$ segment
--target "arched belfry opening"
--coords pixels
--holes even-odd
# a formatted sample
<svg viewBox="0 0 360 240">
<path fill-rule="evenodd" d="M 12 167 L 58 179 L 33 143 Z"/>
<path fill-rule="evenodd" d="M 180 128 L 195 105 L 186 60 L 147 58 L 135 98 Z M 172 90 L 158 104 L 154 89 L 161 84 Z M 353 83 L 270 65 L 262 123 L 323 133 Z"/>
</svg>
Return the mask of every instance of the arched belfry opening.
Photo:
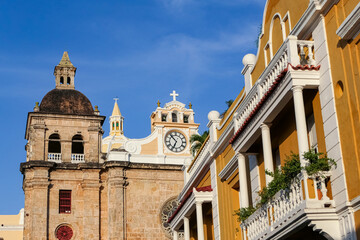
<svg viewBox="0 0 360 240">
<path fill-rule="evenodd" d="M 172 122 L 177 122 L 177 112 L 173 112 L 172 115 Z"/>
<path fill-rule="evenodd" d="M 61 153 L 61 147 L 60 138 L 59 134 L 53 134 L 49 136 L 48 149 L 48 153 Z"/>
<path fill-rule="evenodd" d="M 56 85 L 57 90 L 58 89 L 75 89 L 74 80 L 74 79 L 76 72 L 76 67 L 74 67 L 69 58 L 69 54 L 65 51 L 60 62 L 56 67 L 55 65 L 54 73 Z"/>
<path fill-rule="evenodd" d="M 82 136 L 78 134 L 78 135 L 73 136 L 72 141 L 72 154 L 84 154 L 84 145 L 83 138 Z"/>
</svg>

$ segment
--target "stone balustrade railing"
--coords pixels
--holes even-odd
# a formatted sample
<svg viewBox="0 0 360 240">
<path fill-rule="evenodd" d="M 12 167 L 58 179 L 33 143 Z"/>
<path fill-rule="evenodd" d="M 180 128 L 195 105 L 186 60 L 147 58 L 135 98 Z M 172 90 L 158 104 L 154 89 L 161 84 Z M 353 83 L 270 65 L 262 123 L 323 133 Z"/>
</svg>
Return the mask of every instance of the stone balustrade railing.
<svg viewBox="0 0 360 240">
<path fill-rule="evenodd" d="M 313 53 L 314 47 L 314 42 L 312 41 L 297 40 L 296 36 L 289 36 L 271 60 L 269 64 L 254 85 L 238 108 L 234 115 L 235 131 L 236 131 L 244 125 L 253 112 L 261 103 L 268 94 L 278 79 L 279 75 L 288 68 L 289 64 L 293 66 L 304 65 L 314 65 L 315 61 Z"/>
<path fill-rule="evenodd" d="M 199 166 L 202 161 L 203 161 L 207 154 L 210 150 L 210 140 L 208 140 L 203 144 L 205 144 L 200 150 L 199 154 L 196 157 L 196 158 L 193 163 L 190 169 L 189 174 L 192 175 Z"/>
<path fill-rule="evenodd" d="M 287 224 L 291 224 L 292 218 L 299 217 L 295 215 L 305 209 L 325 208 L 333 205 L 333 201 L 328 196 L 328 191 L 325 183 L 328 181 L 329 177 L 328 173 L 324 173 L 318 177 L 307 177 L 305 173 L 301 173 L 288 190 L 280 190 L 273 198 L 273 200 L 265 204 L 254 212 L 249 218 L 242 222 L 241 226 L 244 236 L 246 236 L 248 240 L 266 238 L 271 236 L 271 232 Z M 312 180 L 313 184 L 308 185 L 309 191 L 305 191 L 304 186 L 307 185 L 303 183 L 309 179 Z M 312 196 L 304 196 L 310 192 Z"/>
<path fill-rule="evenodd" d="M 85 162 L 85 155 L 83 154 L 72 154 L 71 157 L 71 162 L 74 163 L 80 163 Z"/>
<path fill-rule="evenodd" d="M 61 153 L 48 153 L 48 161 L 57 162 L 57 163 L 61 163 Z"/>
</svg>

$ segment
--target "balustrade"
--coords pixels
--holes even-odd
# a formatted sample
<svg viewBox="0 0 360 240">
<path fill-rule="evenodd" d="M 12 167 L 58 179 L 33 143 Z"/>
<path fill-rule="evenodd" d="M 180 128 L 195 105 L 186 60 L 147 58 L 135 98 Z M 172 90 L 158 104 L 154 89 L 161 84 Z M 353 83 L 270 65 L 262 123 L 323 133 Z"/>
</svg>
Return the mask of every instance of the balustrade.
<svg viewBox="0 0 360 240">
<path fill-rule="evenodd" d="M 85 158 L 84 154 L 72 154 L 71 157 L 71 162 L 74 163 L 78 163 L 85 162 Z"/>
<path fill-rule="evenodd" d="M 329 179 L 329 174 L 324 172 L 321 176 L 313 177 L 307 177 L 305 173 L 301 173 L 298 177 L 288 189 L 279 191 L 273 198 L 273 200 L 265 204 L 254 212 L 249 218 L 242 222 L 241 226 L 243 234 L 245 234 L 249 240 L 254 239 L 259 239 L 267 235 L 271 235 L 271 232 L 278 228 L 282 225 L 291 224 L 291 219 L 298 213 L 305 209 L 311 209 L 328 207 L 333 204 L 328 195 L 326 184 Z M 309 191 L 305 191 L 303 182 L 308 180 L 306 179 L 311 179 L 314 184 L 309 186 L 309 188 L 313 187 L 313 189 L 309 189 Z M 315 192 L 315 197 L 311 198 L 308 196 L 304 196 L 304 192 Z"/>
<path fill-rule="evenodd" d="M 249 117 L 253 114 L 255 109 L 261 104 L 264 98 L 268 96 L 269 92 L 277 81 L 279 75 L 287 68 L 289 64 L 296 66 L 300 64 L 305 65 L 315 65 L 315 61 L 313 52 L 314 50 L 314 42 L 312 41 L 297 40 L 295 36 L 289 36 L 289 38 L 285 41 L 261 75 L 245 98 L 234 115 L 235 131 L 242 127 Z"/>
<path fill-rule="evenodd" d="M 48 153 L 48 161 L 52 161 L 54 162 L 61 163 L 61 153 Z"/>
</svg>

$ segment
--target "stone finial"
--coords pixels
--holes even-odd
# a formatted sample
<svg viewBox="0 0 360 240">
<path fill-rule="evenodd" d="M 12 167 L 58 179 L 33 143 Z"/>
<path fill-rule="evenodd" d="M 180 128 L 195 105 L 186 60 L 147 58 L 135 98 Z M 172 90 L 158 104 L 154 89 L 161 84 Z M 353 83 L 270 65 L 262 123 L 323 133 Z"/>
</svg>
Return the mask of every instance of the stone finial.
<svg viewBox="0 0 360 240">
<path fill-rule="evenodd" d="M 36 102 L 35 105 L 34 110 L 33 108 L 34 112 L 39 112 L 40 108 L 39 107 L 39 102 Z"/>
<path fill-rule="evenodd" d="M 192 105 L 190 101 L 189 105 L 189 109 L 192 109 Z"/>
<path fill-rule="evenodd" d="M 157 106 L 160 107 L 160 101 L 158 99 L 157 104 Z"/>
<path fill-rule="evenodd" d="M 100 115 L 100 112 L 97 105 L 96 104 L 94 111 L 95 116 L 96 115 Z"/>
<path fill-rule="evenodd" d="M 58 66 L 69 67 L 74 67 L 69 58 L 68 52 L 66 51 L 64 51 L 62 58 L 59 64 L 58 65 Z"/>
</svg>

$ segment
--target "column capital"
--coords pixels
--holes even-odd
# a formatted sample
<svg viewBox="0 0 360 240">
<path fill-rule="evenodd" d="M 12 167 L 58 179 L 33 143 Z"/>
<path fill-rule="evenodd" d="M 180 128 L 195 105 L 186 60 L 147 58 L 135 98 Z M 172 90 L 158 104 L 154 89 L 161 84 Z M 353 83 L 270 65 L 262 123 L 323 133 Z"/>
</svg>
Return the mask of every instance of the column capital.
<svg viewBox="0 0 360 240">
<path fill-rule="evenodd" d="M 268 129 L 273 125 L 270 123 L 261 123 L 260 126 L 261 129 Z"/>
<path fill-rule="evenodd" d="M 293 87 L 291 88 L 293 92 L 302 92 L 302 91 L 304 88 L 304 86 L 300 85 L 293 85 L 295 86 L 291 86 Z"/>
<path fill-rule="evenodd" d="M 195 200 L 195 204 L 198 205 L 202 206 L 200 205 L 202 205 L 204 201 L 202 200 Z"/>
</svg>

